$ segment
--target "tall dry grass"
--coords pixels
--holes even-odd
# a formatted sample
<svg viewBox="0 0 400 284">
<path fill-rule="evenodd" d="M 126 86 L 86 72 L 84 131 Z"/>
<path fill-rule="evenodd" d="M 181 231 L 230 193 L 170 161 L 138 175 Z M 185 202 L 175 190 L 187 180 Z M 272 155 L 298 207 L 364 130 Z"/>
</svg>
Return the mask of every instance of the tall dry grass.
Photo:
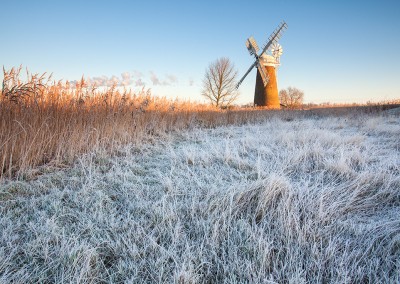
<svg viewBox="0 0 400 284">
<path fill-rule="evenodd" d="M 209 127 L 226 124 L 247 122 L 260 118 L 260 111 L 222 111 L 206 105 L 166 99 L 152 96 L 150 90 L 143 89 L 136 91 L 122 89 L 115 86 L 106 89 L 88 85 L 84 78 L 74 85 L 66 81 L 53 81 L 51 75 L 27 73 L 23 80 L 22 67 L 3 70 L 4 76 L 0 101 L 0 177 L 18 177 L 31 175 L 38 171 L 38 166 L 46 164 L 47 166 L 60 166 L 71 163 L 77 156 L 96 147 L 113 152 L 118 145 L 131 142 L 138 143 L 146 139 L 150 135 L 154 137 L 158 134 L 195 126 L 205 126 Z"/>
<path fill-rule="evenodd" d="M 49 74 L 33 74 L 27 70 L 25 75 L 20 67 L 9 70 L 2 69 L 4 76 L 0 101 L 0 178 L 30 177 L 51 166 L 58 167 L 69 164 L 81 154 L 97 148 L 112 153 L 121 145 L 128 143 L 140 143 L 152 137 L 152 139 L 163 133 L 195 127 L 213 127 L 221 125 L 238 124 L 260 121 L 279 113 L 280 117 L 290 119 L 295 115 L 311 116 L 342 115 L 351 112 L 357 114 L 361 112 L 378 112 L 387 108 L 381 105 L 361 107 L 312 109 L 305 111 L 275 111 L 252 108 L 221 110 L 208 105 L 168 99 L 153 96 L 148 88 L 134 91 L 115 86 L 108 88 L 100 88 L 88 84 L 83 77 L 78 83 L 72 84 L 67 81 L 54 81 Z M 40 168 L 43 164 L 47 167 Z"/>
</svg>

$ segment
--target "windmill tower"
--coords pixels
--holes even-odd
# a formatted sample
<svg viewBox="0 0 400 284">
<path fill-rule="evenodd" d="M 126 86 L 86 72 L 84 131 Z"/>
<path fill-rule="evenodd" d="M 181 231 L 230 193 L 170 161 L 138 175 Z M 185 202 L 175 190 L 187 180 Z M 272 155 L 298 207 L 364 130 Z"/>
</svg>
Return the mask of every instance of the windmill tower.
<svg viewBox="0 0 400 284">
<path fill-rule="evenodd" d="M 254 104 L 258 106 L 265 106 L 272 108 L 279 109 L 280 105 L 276 77 L 276 69 L 280 64 L 280 56 L 282 55 L 283 49 L 278 43 L 282 33 L 287 27 L 287 23 L 283 22 L 271 35 L 259 54 L 259 48 L 254 38 L 252 37 L 248 38 L 246 42 L 246 46 L 250 54 L 255 56 L 255 62 L 250 67 L 243 77 L 239 81 L 236 87 L 238 88 L 245 78 L 252 70 L 257 65 L 257 73 L 254 100 Z"/>
</svg>

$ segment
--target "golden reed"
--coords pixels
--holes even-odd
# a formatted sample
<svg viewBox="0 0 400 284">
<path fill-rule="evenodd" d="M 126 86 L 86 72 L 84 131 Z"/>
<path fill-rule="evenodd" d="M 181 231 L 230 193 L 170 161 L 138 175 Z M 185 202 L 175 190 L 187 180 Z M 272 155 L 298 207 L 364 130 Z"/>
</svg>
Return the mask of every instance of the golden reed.
<svg viewBox="0 0 400 284">
<path fill-rule="evenodd" d="M 251 109 L 241 110 L 220 110 L 209 105 L 173 100 L 152 96 L 150 90 L 142 89 L 138 91 L 127 90 L 115 85 L 108 88 L 100 88 L 88 85 L 83 77 L 78 83 L 71 84 L 67 81 L 52 81 L 51 75 L 43 74 L 32 74 L 27 71 L 26 75 L 21 73 L 22 67 L 2 71 L 4 75 L 0 103 L 0 177 L 22 177 L 33 174 L 42 165 L 59 167 L 71 163 L 78 155 L 98 147 L 111 153 L 116 150 L 119 145 L 127 143 L 140 143 L 147 137 L 196 126 L 211 127 L 219 125 L 246 123 L 262 117 L 261 112 L 267 115 L 265 111 L 255 111 Z"/>
</svg>

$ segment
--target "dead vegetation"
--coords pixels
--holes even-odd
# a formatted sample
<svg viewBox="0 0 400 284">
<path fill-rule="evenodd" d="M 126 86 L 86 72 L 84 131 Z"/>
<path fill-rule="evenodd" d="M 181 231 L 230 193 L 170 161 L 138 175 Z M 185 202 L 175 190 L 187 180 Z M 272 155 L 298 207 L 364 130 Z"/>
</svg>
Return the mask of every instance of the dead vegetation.
<svg viewBox="0 0 400 284">
<path fill-rule="evenodd" d="M 359 114 L 347 116 L 273 117 L 258 123 L 165 133 L 146 143 L 130 144 L 118 146 L 118 155 L 110 156 L 107 152 L 92 151 L 78 157 L 72 167 L 43 174 L 32 180 L 3 180 L 0 185 L 0 282 L 5 283 L 241 283 L 400 283 L 400 163 L 400 117 L 395 115 Z"/>
<path fill-rule="evenodd" d="M 107 89 L 87 85 L 84 78 L 74 85 L 64 81 L 55 82 L 51 80 L 51 76 L 27 73 L 23 80 L 20 67 L 7 71 L 3 69 L 4 75 L 0 105 L 0 177 L 20 177 L 32 175 L 38 170 L 38 166 L 44 165 L 59 167 L 70 163 L 79 155 L 95 148 L 107 149 L 111 154 L 120 145 L 128 143 L 139 143 L 144 141 L 148 135 L 153 135 L 197 126 L 214 127 L 218 125 L 243 123 L 258 120 L 262 116 L 271 115 L 264 112 L 248 110 L 228 111 L 222 111 L 211 106 L 171 100 L 152 96 L 150 90 L 143 89 L 138 91 L 124 90 L 115 86 Z"/>
<path fill-rule="evenodd" d="M 67 82 L 52 82 L 49 76 L 28 74 L 25 81 L 20 80 L 21 68 L 4 72 L 0 112 L 1 173 L 0 186 L 0 283 L 280 283 L 400 283 L 400 148 L 400 119 L 398 111 L 382 111 L 387 108 L 373 106 L 297 111 L 270 111 L 255 109 L 221 111 L 207 106 L 155 98 L 146 90 L 135 92 L 115 88 L 101 89 L 87 85 L 84 79 L 73 86 Z"/>
<path fill-rule="evenodd" d="M 152 96 L 150 90 L 143 89 L 135 91 L 120 88 L 116 86 L 109 88 L 101 88 L 87 83 L 84 78 L 73 84 L 67 81 L 51 81 L 51 75 L 43 74 L 32 74 L 27 71 L 25 76 L 21 67 L 3 71 L 4 75 L 0 102 L 0 178 L 9 177 L 28 178 L 36 175 L 44 169 L 51 167 L 62 167 L 70 164 L 78 156 L 97 147 L 112 153 L 121 145 L 129 143 L 142 143 L 150 136 L 156 136 L 163 133 L 196 127 L 211 127 L 260 121 L 278 114 L 284 119 L 292 120 L 294 116 L 342 115 L 350 112 L 356 114 L 365 112 L 374 113 L 384 110 L 382 106 L 368 106 L 361 108 L 312 109 L 305 112 L 269 111 L 258 108 L 234 108 L 223 110 L 208 105 L 172 100 Z"/>
</svg>

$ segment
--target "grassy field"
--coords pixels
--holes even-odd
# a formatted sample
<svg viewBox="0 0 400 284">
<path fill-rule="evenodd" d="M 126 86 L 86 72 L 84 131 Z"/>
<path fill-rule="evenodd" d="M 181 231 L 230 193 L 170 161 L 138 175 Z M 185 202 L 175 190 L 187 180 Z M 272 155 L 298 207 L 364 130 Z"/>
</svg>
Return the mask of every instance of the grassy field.
<svg viewBox="0 0 400 284">
<path fill-rule="evenodd" d="M 21 68 L 4 71 L 0 108 L 0 283 L 74 282 L 83 283 L 113 282 L 142 283 L 366 283 L 400 283 L 400 114 L 395 104 L 358 107 L 315 108 L 301 111 L 271 111 L 259 109 L 242 109 L 220 110 L 208 106 L 153 97 L 148 89 L 135 92 L 117 87 L 102 89 L 87 85 L 84 79 L 77 83 L 53 82 L 50 76 L 28 73 L 22 81 Z"/>
<path fill-rule="evenodd" d="M 42 166 L 36 175 L 20 174 L 12 179 L 4 176 L 0 184 L 0 283 L 67 282 L 90 283 L 105 282 L 154 283 L 399 283 L 400 279 L 400 119 L 399 113 L 350 111 L 345 114 L 278 112 L 247 113 L 249 124 L 243 114 L 214 113 L 203 119 L 204 127 L 190 127 L 189 121 L 201 122 L 201 115 L 187 113 L 186 125 L 181 127 L 171 124 L 172 131 L 144 131 L 135 139 L 113 144 L 113 151 L 109 151 L 106 144 L 94 147 L 101 138 L 97 137 L 87 150 L 75 152 L 69 166 L 52 168 L 49 164 Z M 162 112 L 153 112 L 157 115 L 152 122 L 158 126 Z M 64 146 L 69 147 L 70 140 L 66 140 Z"/>
</svg>

